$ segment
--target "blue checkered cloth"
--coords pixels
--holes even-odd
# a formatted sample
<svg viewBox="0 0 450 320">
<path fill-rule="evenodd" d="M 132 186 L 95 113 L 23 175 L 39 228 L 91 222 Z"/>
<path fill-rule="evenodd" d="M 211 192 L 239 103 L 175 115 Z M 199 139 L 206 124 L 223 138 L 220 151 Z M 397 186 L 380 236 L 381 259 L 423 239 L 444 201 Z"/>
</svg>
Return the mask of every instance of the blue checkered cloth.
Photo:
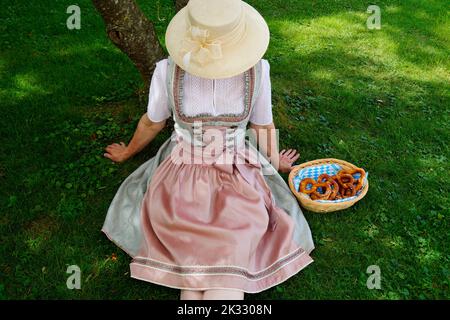
<svg viewBox="0 0 450 320">
<path fill-rule="evenodd" d="M 295 190 L 299 191 L 299 186 L 301 181 L 305 178 L 311 178 L 315 180 L 322 174 L 327 174 L 332 176 L 338 173 L 342 168 L 339 164 L 325 164 L 321 165 L 308 167 L 298 171 L 297 175 L 293 177 L 293 182 Z M 355 196 L 342 199 L 334 200 L 315 200 L 319 202 L 330 203 L 344 202 L 352 200 L 358 197 L 361 192 L 363 188 L 362 187 L 356 194 Z M 367 184 L 368 173 L 367 171 L 364 181 L 363 187 Z M 354 175 L 355 179 L 358 179 L 360 175 L 359 173 Z"/>
</svg>

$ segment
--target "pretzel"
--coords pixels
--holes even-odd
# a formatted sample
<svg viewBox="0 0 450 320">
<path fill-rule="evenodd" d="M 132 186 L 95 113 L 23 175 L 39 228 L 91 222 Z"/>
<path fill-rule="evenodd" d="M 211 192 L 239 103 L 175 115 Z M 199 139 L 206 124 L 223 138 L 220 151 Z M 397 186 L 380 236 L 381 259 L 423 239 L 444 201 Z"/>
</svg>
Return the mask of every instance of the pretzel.
<svg viewBox="0 0 450 320">
<path fill-rule="evenodd" d="M 355 173 L 359 173 L 360 175 L 360 177 L 356 180 L 357 182 L 355 187 L 356 191 L 358 191 L 363 187 L 364 181 L 366 174 L 364 170 L 360 168 L 358 168 L 351 170 L 351 173 L 349 173 L 353 176 Z"/>
<path fill-rule="evenodd" d="M 334 200 L 336 197 L 339 191 L 339 186 L 337 182 L 331 177 L 327 174 L 323 174 L 318 177 L 318 183 L 326 181 L 330 183 L 331 193 L 329 197 L 329 200 Z"/>
<path fill-rule="evenodd" d="M 356 192 L 360 190 L 363 187 L 364 181 L 366 174 L 364 170 L 360 168 L 354 168 L 356 169 L 342 170 L 337 174 L 340 176 L 345 178 L 346 179 L 342 179 L 341 182 L 342 187 L 347 189 L 350 185 L 348 184 L 349 180 L 348 175 L 351 175 L 353 179 L 352 185 L 355 187 Z M 357 173 L 361 174 L 360 175 L 359 179 L 354 179 L 353 175 Z"/>
<path fill-rule="evenodd" d="M 358 179 L 356 184 L 355 185 L 355 190 L 356 192 L 360 190 L 361 189 L 362 189 L 364 182 L 364 180 L 362 179 Z"/>
<path fill-rule="evenodd" d="M 314 194 L 311 194 L 310 198 L 313 200 L 320 200 L 320 198 L 313 193 Z"/>
<path fill-rule="evenodd" d="M 336 175 L 336 179 L 342 189 L 345 189 L 349 187 L 349 186 L 353 186 L 354 180 L 353 176 L 344 172 L 345 171 L 341 171 Z"/>
<path fill-rule="evenodd" d="M 328 182 L 321 182 L 315 184 L 316 190 L 313 193 L 314 198 L 318 199 L 319 200 L 327 200 L 329 199 L 332 192 L 330 183 Z M 322 188 L 322 192 L 324 193 L 321 193 L 317 190 L 318 188 Z"/>
<path fill-rule="evenodd" d="M 310 194 L 316 191 L 317 187 L 315 186 L 316 182 L 314 179 L 310 178 L 306 178 L 301 181 L 299 189 L 301 193 Z M 306 187 L 310 184 L 312 185 L 311 189 L 306 189 Z"/>
<path fill-rule="evenodd" d="M 350 197 L 355 196 L 356 192 L 356 188 L 352 185 L 350 186 L 343 191 L 343 195 L 344 199 L 346 197 Z"/>
<path fill-rule="evenodd" d="M 321 183 L 322 182 L 329 181 L 333 178 L 329 176 L 329 175 L 325 173 L 323 174 L 322 174 L 318 177 L 317 182 Z"/>
</svg>

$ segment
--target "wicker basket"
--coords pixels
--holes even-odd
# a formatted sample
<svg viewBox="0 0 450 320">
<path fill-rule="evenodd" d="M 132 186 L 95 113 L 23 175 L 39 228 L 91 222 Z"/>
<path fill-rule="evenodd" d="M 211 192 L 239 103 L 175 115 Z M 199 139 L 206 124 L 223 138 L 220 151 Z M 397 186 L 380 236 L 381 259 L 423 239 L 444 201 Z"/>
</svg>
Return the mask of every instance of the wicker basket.
<svg viewBox="0 0 450 320">
<path fill-rule="evenodd" d="M 349 208 L 364 197 L 368 191 L 369 185 L 368 180 L 367 182 L 358 196 L 354 199 L 347 201 L 333 203 L 329 202 L 320 202 L 312 200 L 309 196 L 296 190 L 293 181 L 294 177 L 297 175 L 298 171 L 307 167 L 326 164 L 338 164 L 345 170 L 359 168 L 354 165 L 348 162 L 338 159 L 329 158 L 325 159 L 321 159 L 315 160 L 308 162 L 295 166 L 291 171 L 289 175 L 289 186 L 291 190 L 305 209 L 315 212 L 323 213 L 332 212 Z"/>
</svg>

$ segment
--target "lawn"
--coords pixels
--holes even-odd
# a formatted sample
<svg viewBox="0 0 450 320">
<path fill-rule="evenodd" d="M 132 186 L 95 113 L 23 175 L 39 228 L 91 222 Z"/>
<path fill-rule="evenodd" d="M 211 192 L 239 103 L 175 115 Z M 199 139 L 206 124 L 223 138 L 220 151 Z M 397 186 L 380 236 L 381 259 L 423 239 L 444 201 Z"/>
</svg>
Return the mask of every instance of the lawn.
<svg viewBox="0 0 450 320">
<path fill-rule="evenodd" d="M 304 211 L 313 233 L 316 248 L 313 252 L 314 263 L 284 283 L 259 294 L 246 295 L 250 299 L 449 299 L 450 267 L 449 199 L 450 83 L 450 9 L 446 0 L 380 0 L 375 3 L 361 0 L 249 0 L 264 15 L 271 29 L 271 43 L 265 58 L 270 61 L 275 124 L 280 131 L 280 148 L 295 147 L 302 153 L 299 163 L 319 158 L 334 157 L 349 161 L 369 171 L 370 189 L 366 197 L 350 209 L 338 213 L 320 214 Z M 178 299 L 178 291 L 129 278 L 130 258 L 100 232 L 108 206 L 122 180 L 147 159 L 153 156 L 173 128 L 168 127 L 139 155 L 124 165 L 114 165 L 102 157 L 104 146 L 112 142 L 129 140 L 141 114 L 145 112 L 145 98 L 136 94 L 142 82 L 133 65 L 106 37 L 102 20 L 89 1 L 48 0 L 32 1 L 16 0 L 2 5 L 0 32 L 0 143 L 0 299 Z M 169 0 L 140 1 L 140 6 L 154 23 L 161 41 L 174 10 Z M 369 30 L 366 26 L 367 8 L 371 3 L 381 7 L 381 30 Z M 68 30 L 66 9 L 71 3 L 81 6 L 81 30 Z M 68 290 L 66 268 L 78 264 L 82 273 L 81 290 Z M 378 265 L 381 271 L 381 289 L 369 290 L 366 285 L 367 267 Z"/>
</svg>

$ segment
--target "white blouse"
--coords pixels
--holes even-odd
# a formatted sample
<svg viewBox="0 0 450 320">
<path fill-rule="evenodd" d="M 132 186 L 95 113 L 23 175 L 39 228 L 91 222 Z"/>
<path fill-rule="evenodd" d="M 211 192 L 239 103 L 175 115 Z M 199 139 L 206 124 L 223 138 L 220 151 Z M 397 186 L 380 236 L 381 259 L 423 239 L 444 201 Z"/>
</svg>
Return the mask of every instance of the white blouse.
<svg viewBox="0 0 450 320">
<path fill-rule="evenodd" d="M 222 79 L 208 79 L 195 76 L 185 72 L 184 84 L 183 101 L 182 107 L 185 114 L 189 116 L 193 116 L 203 113 L 211 113 L 215 116 L 222 114 L 239 114 L 243 112 L 244 106 L 244 73 L 238 75 L 233 77 Z M 172 113 L 169 108 L 166 84 L 167 58 L 157 62 L 150 85 L 147 115 L 152 122 L 159 122 L 168 119 Z M 266 125 L 272 123 L 273 119 L 272 114 L 271 88 L 270 75 L 270 66 L 267 60 L 262 58 L 261 87 L 248 122 L 259 125 Z"/>
</svg>

